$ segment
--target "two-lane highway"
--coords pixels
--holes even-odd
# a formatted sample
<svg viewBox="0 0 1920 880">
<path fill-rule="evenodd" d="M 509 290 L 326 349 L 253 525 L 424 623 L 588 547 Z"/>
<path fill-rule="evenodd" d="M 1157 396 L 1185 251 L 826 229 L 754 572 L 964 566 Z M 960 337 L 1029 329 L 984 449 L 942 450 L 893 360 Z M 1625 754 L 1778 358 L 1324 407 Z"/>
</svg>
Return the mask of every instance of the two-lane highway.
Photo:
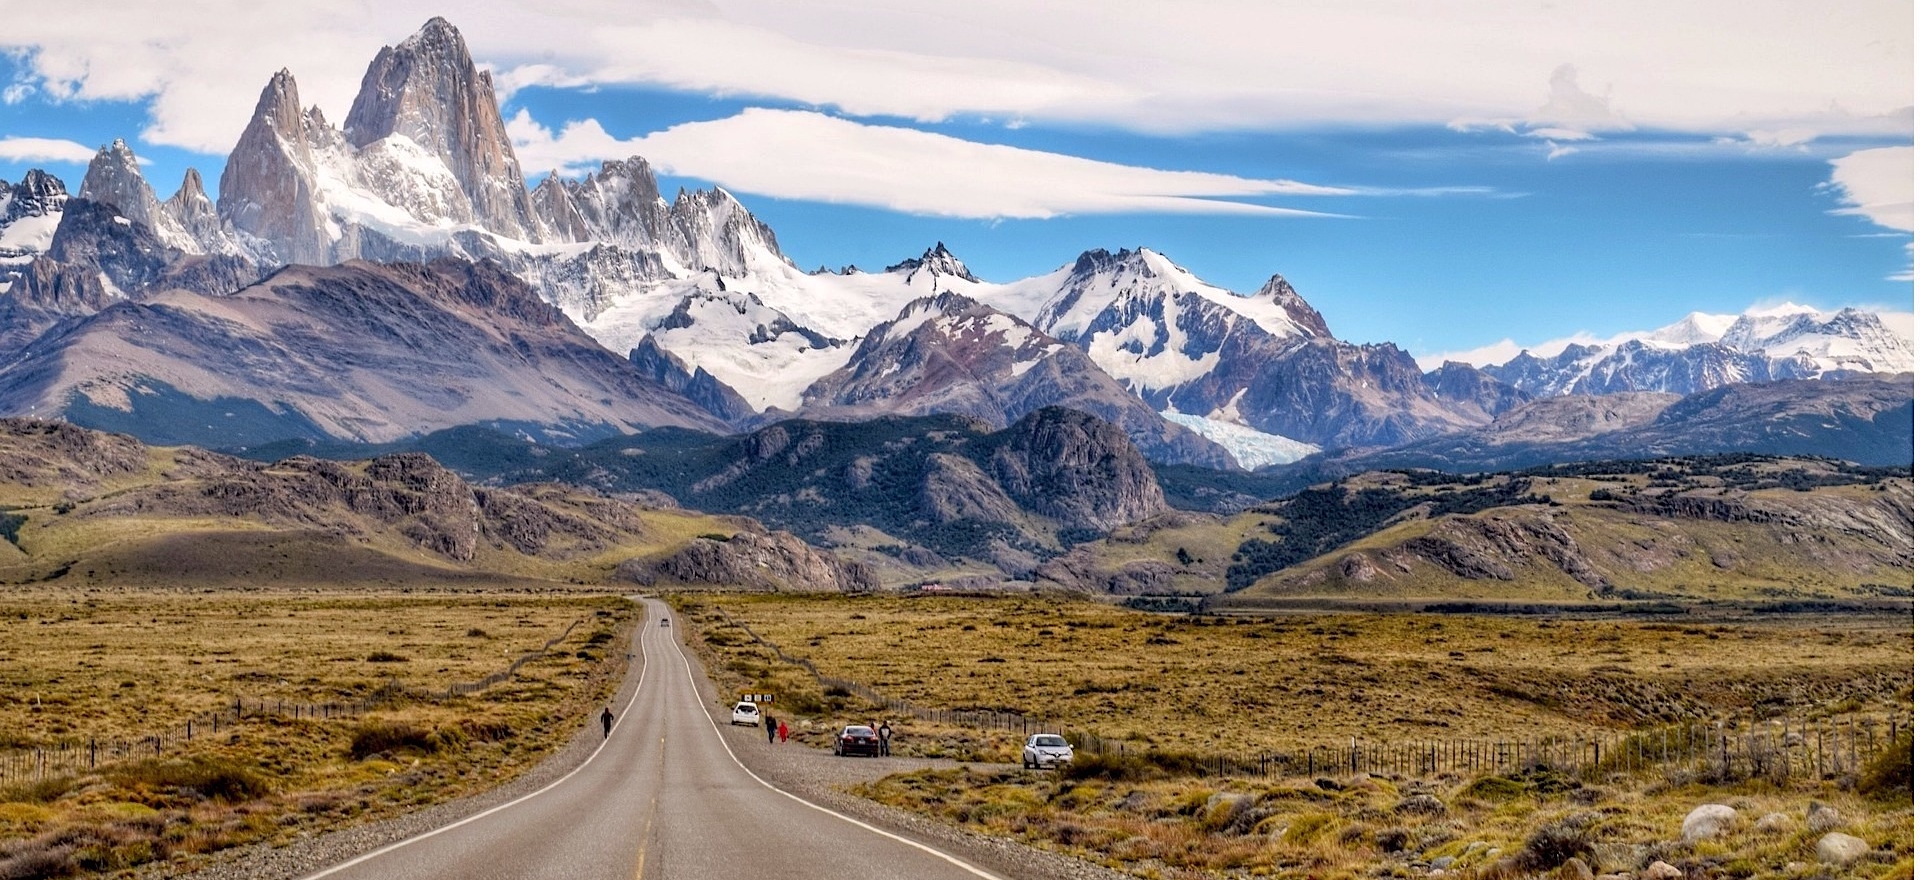
<svg viewBox="0 0 1920 880">
<path fill-rule="evenodd" d="M 713 880 L 881 877 L 974 880 L 996 876 L 956 858 L 812 804 L 765 784 L 737 760 L 710 712 L 673 628 L 657 625 L 669 613 L 663 604 L 648 599 L 635 638 L 642 665 L 639 682 L 606 742 L 578 769 L 534 794 L 307 876 L 306 880 L 562 880 Z"/>
</svg>

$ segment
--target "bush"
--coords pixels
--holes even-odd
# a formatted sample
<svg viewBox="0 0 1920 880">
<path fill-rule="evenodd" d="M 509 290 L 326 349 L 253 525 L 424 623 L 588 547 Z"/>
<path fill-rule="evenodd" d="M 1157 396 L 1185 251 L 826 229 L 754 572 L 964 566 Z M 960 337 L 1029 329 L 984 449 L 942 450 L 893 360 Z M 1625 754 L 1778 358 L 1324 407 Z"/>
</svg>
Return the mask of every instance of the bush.
<svg viewBox="0 0 1920 880">
<path fill-rule="evenodd" d="M 361 724 L 356 730 L 350 748 L 350 755 L 358 761 L 372 756 L 411 748 L 422 753 L 432 753 L 441 742 L 427 731 L 401 722 L 372 721 Z"/>
<path fill-rule="evenodd" d="M 120 783 L 127 786 L 189 792 L 202 798 L 232 803 L 260 798 L 271 792 L 267 781 L 252 770 L 222 759 L 205 756 L 196 756 L 187 759 L 145 761 L 123 768 L 114 774 Z"/>
<path fill-rule="evenodd" d="M 1060 771 L 1063 778 L 1077 780 L 1098 778 L 1116 781 L 1134 781 L 1175 777 L 1194 777 L 1206 775 L 1204 760 L 1190 753 L 1151 751 L 1123 754 L 1107 754 L 1084 750 L 1076 752 L 1074 760 Z"/>
<path fill-rule="evenodd" d="M 511 738 L 512 732 L 510 725 L 502 721 L 482 721 L 466 720 L 461 722 L 460 728 L 469 740 L 481 742 L 498 742 Z"/>
<path fill-rule="evenodd" d="M 1914 774 L 1913 755 L 1914 743 L 1913 730 L 1909 728 L 1900 731 L 1888 748 L 1875 758 L 1863 769 L 1855 788 L 1862 794 L 1878 799 L 1893 799 L 1910 800 L 1914 792 Z"/>
<path fill-rule="evenodd" d="M 368 655 L 367 662 L 382 663 L 408 662 L 408 658 L 404 656 L 391 652 L 383 650 L 377 650 Z"/>
<path fill-rule="evenodd" d="M 66 846 L 42 846 L 35 844 L 27 844 L 14 853 L 0 859 L 0 880 L 31 880 L 71 876 L 79 870 L 72 862 L 73 848 Z"/>
<path fill-rule="evenodd" d="M 1576 857 L 1591 860 L 1593 852 L 1592 827 L 1597 817 L 1587 813 L 1576 813 L 1553 821 L 1535 830 L 1527 839 L 1520 854 L 1521 867 L 1535 871 L 1551 870 Z"/>
</svg>

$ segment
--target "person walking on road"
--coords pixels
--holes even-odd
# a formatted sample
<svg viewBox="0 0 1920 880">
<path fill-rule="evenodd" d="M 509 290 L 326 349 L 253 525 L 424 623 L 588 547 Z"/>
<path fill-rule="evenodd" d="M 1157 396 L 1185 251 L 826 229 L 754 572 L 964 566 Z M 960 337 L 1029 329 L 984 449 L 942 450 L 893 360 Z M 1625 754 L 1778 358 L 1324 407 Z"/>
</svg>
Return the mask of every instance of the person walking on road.
<svg viewBox="0 0 1920 880">
<path fill-rule="evenodd" d="M 764 725 L 767 733 L 768 741 L 771 745 L 774 741 L 778 727 L 783 727 L 785 723 L 779 722 L 769 713 L 764 714 Z"/>
<path fill-rule="evenodd" d="M 879 755 L 884 756 L 891 756 L 890 743 L 893 732 L 889 722 L 883 720 L 876 731 L 879 743 Z"/>
<path fill-rule="evenodd" d="M 610 737 L 610 733 L 614 722 L 615 717 L 611 710 L 610 706 L 604 708 L 600 718 L 603 728 L 603 739 Z"/>
<path fill-rule="evenodd" d="M 778 726 L 778 735 L 781 743 L 785 743 L 789 735 L 789 727 L 783 720 Z"/>
</svg>

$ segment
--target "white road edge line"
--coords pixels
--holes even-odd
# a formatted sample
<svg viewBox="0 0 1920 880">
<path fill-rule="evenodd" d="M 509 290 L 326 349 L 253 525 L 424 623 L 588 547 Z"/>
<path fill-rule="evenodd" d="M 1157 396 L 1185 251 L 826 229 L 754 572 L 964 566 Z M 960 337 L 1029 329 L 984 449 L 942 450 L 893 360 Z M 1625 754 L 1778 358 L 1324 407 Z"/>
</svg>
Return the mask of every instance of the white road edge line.
<svg viewBox="0 0 1920 880">
<path fill-rule="evenodd" d="M 764 787 L 807 807 L 842 820 L 870 832 L 923 851 L 947 862 L 975 876 L 989 880 L 1004 880 L 998 876 L 932 847 L 882 829 L 774 786 L 744 765 L 724 738 L 711 714 L 703 706 L 702 710 L 714 734 L 735 764 L 752 779 Z M 698 696 L 700 689 L 683 648 L 675 641 L 675 651 L 681 660 L 689 681 Z"/>
<path fill-rule="evenodd" d="M 600 753 L 611 740 L 610 732 L 582 763 L 563 776 L 536 791 L 457 821 L 387 845 L 312 874 L 305 875 L 299 880 L 318 880 L 402 848 L 463 826 L 535 798 L 561 785 L 586 768 Z M 640 641 L 641 677 L 613 727 L 616 731 L 625 719 L 643 688 L 650 665 L 647 661 L 644 638 L 638 638 L 648 631 L 644 628 L 651 615 L 642 613 L 636 626 L 636 641 Z"/>
</svg>

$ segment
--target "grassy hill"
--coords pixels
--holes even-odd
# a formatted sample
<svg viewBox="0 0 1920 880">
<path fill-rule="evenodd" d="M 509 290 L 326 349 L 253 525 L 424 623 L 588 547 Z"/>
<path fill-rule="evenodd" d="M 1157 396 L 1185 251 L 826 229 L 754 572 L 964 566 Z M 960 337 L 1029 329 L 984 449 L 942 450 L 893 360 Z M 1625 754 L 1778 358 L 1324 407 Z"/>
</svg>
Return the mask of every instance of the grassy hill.
<svg viewBox="0 0 1920 880">
<path fill-rule="evenodd" d="M 189 447 L 148 447 L 131 438 L 45 422 L 0 419 L 0 584 L 58 582 L 64 585 L 103 583 L 184 586 L 291 584 L 462 585 L 521 579 L 531 582 L 604 583 L 624 560 L 668 554 L 703 534 L 732 534 L 740 521 L 619 501 L 594 491 L 549 483 L 503 489 L 474 486 L 422 454 L 395 454 L 363 461 L 333 462 L 300 456 L 269 464 L 245 461 Z"/>
</svg>

